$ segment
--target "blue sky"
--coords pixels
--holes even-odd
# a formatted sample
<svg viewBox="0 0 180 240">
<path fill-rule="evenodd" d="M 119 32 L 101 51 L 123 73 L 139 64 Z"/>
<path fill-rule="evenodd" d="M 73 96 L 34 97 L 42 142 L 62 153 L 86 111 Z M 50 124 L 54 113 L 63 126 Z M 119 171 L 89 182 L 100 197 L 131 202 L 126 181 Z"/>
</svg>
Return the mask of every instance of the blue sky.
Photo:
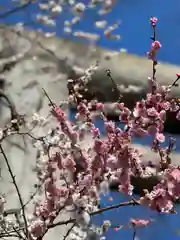
<svg viewBox="0 0 180 240">
<path fill-rule="evenodd" d="M 117 50 L 121 48 L 126 48 L 130 53 L 134 53 L 141 56 L 145 56 L 146 52 L 149 48 L 151 41 L 150 39 L 151 31 L 149 23 L 149 18 L 151 15 L 156 16 L 159 20 L 157 28 L 157 37 L 161 42 L 163 47 L 159 53 L 159 60 L 175 64 L 180 64 L 180 58 L 179 54 L 180 50 L 180 0 L 167 1 L 161 0 L 137 0 L 139 1 L 131 0 L 118 0 L 112 12 L 104 16 L 99 16 L 95 9 L 87 10 L 82 22 L 76 25 L 76 30 L 81 30 L 89 32 L 99 33 L 102 37 L 98 43 L 101 47 Z M 111 24 L 119 20 L 123 23 L 114 33 L 122 35 L 119 41 L 108 40 L 103 36 L 102 31 L 94 28 L 94 20 L 102 20 L 105 18 Z M 7 22 L 13 24 L 19 21 L 29 21 L 29 12 L 33 20 L 38 11 L 36 4 L 33 4 L 28 10 L 12 15 L 5 19 L 0 19 L 1 22 Z M 57 35 L 70 38 L 74 40 L 71 36 L 64 35 L 62 28 L 63 24 L 63 20 L 72 18 L 72 15 L 69 11 L 64 12 L 57 19 L 57 25 L 55 29 L 51 28 L 52 31 L 56 31 Z M 1 0 L 1 4 L 5 3 L 7 7 L 11 0 Z M 32 28 L 39 28 L 40 26 L 36 25 Z M 43 30 L 50 30 L 47 28 Z"/>
</svg>

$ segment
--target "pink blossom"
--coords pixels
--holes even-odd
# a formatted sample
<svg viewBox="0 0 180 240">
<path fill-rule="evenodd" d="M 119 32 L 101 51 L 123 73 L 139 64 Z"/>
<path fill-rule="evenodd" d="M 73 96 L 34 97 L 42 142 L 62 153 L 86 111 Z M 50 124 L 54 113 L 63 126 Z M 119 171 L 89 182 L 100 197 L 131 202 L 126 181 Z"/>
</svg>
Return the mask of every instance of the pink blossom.
<svg viewBox="0 0 180 240">
<path fill-rule="evenodd" d="M 121 110 L 125 109 L 124 108 L 124 103 L 116 103 L 116 107 Z"/>
<path fill-rule="evenodd" d="M 147 53 L 148 58 L 154 61 L 156 61 L 155 56 L 156 58 L 156 52 L 162 47 L 160 42 L 158 41 L 154 41 L 151 46 L 151 50 Z"/>
<path fill-rule="evenodd" d="M 91 174 L 89 174 L 85 176 L 80 179 L 78 183 L 79 183 L 79 186 L 83 185 L 81 186 L 87 186 L 88 187 L 89 186 L 90 187 L 92 183 L 92 181 L 93 179 Z"/>
<path fill-rule="evenodd" d="M 161 110 L 159 114 L 159 117 L 164 123 L 166 119 L 166 111 L 165 110 Z"/>
<path fill-rule="evenodd" d="M 119 226 L 114 228 L 114 231 L 117 232 L 122 229 L 123 225 L 121 225 Z"/>
<path fill-rule="evenodd" d="M 122 114 L 119 116 L 119 120 L 124 123 L 127 123 L 128 121 L 128 115 L 126 114 Z"/>
<path fill-rule="evenodd" d="M 85 137 L 85 133 L 86 133 L 84 129 L 80 129 L 79 132 L 79 140 L 82 141 L 83 141 Z"/>
<path fill-rule="evenodd" d="M 133 114 L 135 118 L 137 118 L 141 116 L 140 111 L 140 110 L 136 108 L 135 110 L 134 108 Z"/>
<path fill-rule="evenodd" d="M 167 100 L 166 102 L 162 102 L 160 105 L 165 111 L 169 110 L 171 105 Z"/>
<path fill-rule="evenodd" d="M 97 155 L 93 158 L 93 159 L 91 163 L 91 168 L 94 173 L 95 173 L 102 169 L 102 168 L 104 164 L 103 165 L 103 160 L 101 156 Z"/>
<path fill-rule="evenodd" d="M 88 156 L 86 156 L 81 152 L 78 163 L 78 166 L 83 170 L 81 171 L 86 171 L 88 169 L 89 165 L 89 160 Z"/>
<path fill-rule="evenodd" d="M 177 120 L 180 120 L 180 111 L 178 111 L 178 113 L 176 115 Z"/>
<path fill-rule="evenodd" d="M 71 131 L 73 132 L 70 132 L 69 136 L 73 144 L 76 144 L 77 142 L 78 137 L 78 133 L 75 131 Z"/>
<path fill-rule="evenodd" d="M 136 103 L 136 108 L 144 108 L 145 106 L 145 100 L 142 100 Z"/>
<path fill-rule="evenodd" d="M 134 187 L 132 187 L 134 186 L 129 183 L 127 183 L 123 185 L 119 185 L 119 191 L 124 194 L 126 195 L 130 195 L 131 196 L 133 192 Z"/>
<path fill-rule="evenodd" d="M 154 61 L 155 59 L 156 54 L 155 56 L 156 52 L 151 50 L 152 51 L 147 52 L 147 56 L 149 60 L 150 59 Z"/>
<path fill-rule="evenodd" d="M 154 41 L 152 44 L 152 49 L 153 51 L 157 51 L 158 50 L 162 47 L 160 42 L 158 41 Z"/>
<path fill-rule="evenodd" d="M 120 182 L 119 189 L 120 192 L 123 193 L 127 195 L 132 195 L 132 192 L 134 188 L 132 184 L 131 186 L 130 176 L 130 172 L 127 166 L 126 168 L 120 169 L 119 168 L 116 174 L 117 177 L 119 182 Z"/>
<path fill-rule="evenodd" d="M 129 172 L 130 168 L 129 170 L 130 164 L 130 156 L 132 156 L 128 147 L 129 146 L 123 146 L 125 147 L 120 150 L 119 151 L 117 155 L 118 161 L 119 169 L 117 169 L 116 173 L 117 175 L 122 177 L 122 176 L 126 177 L 124 176 L 128 177 Z"/>
<path fill-rule="evenodd" d="M 175 199 L 176 199 L 180 198 L 180 168 L 178 167 L 173 166 L 171 167 L 170 168 L 166 170 L 165 175 L 167 178 L 167 185 L 168 193 Z"/>
<path fill-rule="evenodd" d="M 36 207 L 36 216 L 40 217 L 44 217 L 44 218 L 48 219 L 48 217 L 50 217 L 52 212 L 54 211 L 54 203 L 53 199 L 47 199 L 44 201 L 45 202 Z"/>
<path fill-rule="evenodd" d="M 93 137 L 95 138 L 100 136 L 100 132 L 98 128 L 93 128 L 92 131 Z"/>
<path fill-rule="evenodd" d="M 164 134 L 160 133 L 157 133 L 156 136 L 156 140 L 157 138 L 158 142 L 163 143 L 165 141 L 165 137 Z"/>
<path fill-rule="evenodd" d="M 128 117 L 131 113 L 131 111 L 126 107 L 123 108 L 123 113 L 127 115 Z"/>
<path fill-rule="evenodd" d="M 63 165 L 64 168 L 69 170 L 73 172 L 77 169 L 75 168 L 76 164 L 74 160 L 70 157 L 67 157 L 65 160 L 64 158 Z"/>
<path fill-rule="evenodd" d="M 155 27 L 158 20 L 156 17 L 151 17 L 150 20 L 152 26 Z"/>
<path fill-rule="evenodd" d="M 78 116 L 76 116 L 78 120 L 79 119 L 83 121 L 91 121 L 90 115 L 91 115 L 86 102 L 84 101 L 85 102 L 80 102 L 78 106 L 77 105 Z"/>
<path fill-rule="evenodd" d="M 100 139 L 95 139 L 94 143 L 94 147 L 93 148 L 95 152 L 100 153 L 104 153 L 102 152 L 106 149 L 104 149 L 105 147 L 104 142 Z"/>
<path fill-rule="evenodd" d="M 115 156 L 111 155 L 109 155 L 107 159 L 107 167 L 108 167 L 113 170 L 116 170 L 117 166 L 117 158 Z"/>
<path fill-rule="evenodd" d="M 36 239 L 42 235 L 46 228 L 45 226 L 45 222 L 41 220 L 35 220 L 37 221 L 33 221 L 30 225 L 28 229 L 30 234 L 31 234 L 32 238 L 35 239 Z"/>
<path fill-rule="evenodd" d="M 45 191 L 53 194 L 54 196 L 56 189 L 54 182 L 52 178 L 47 178 L 45 181 Z"/>
<path fill-rule="evenodd" d="M 153 107 L 148 109 L 147 108 L 147 112 L 148 116 L 153 117 L 157 117 L 158 115 L 158 114 L 157 110 Z"/>
<path fill-rule="evenodd" d="M 59 169 L 62 169 L 62 158 L 60 153 L 56 152 L 53 156 L 53 161 L 55 161 L 56 162 Z"/>
<path fill-rule="evenodd" d="M 104 104 L 102 103 L 97 103 L 96 106 L 96 110 L 98 110 L 102 112 L 104 111 Z"/>
<path fill-rule="evenodd" d="M 56 188 L 56 193 L 59 198 L 67 198 L 69 194 L 69 189 L 66 187 L 62 186 L 58 188 Z"/>
<path fill-rule="evenodd" d="M 147 128 L 148 134 L 152 135 L 156 135 L 158 131 L 158 128 L 154 125 L 152 125 Z"/>
<path fill-rule="evenodd" d="M 107 132 L 109 133 L 113 133 L 115 130 L 115 123 L 111 121 L 105 121 L 104 124 L 104 126 Z"/>
<path fill-rule="evenodd" d="M 130 219 L 130 223 L 135 227 L 145 227 L 149 225 L 152 221 L 151 220 L 137 219 L 132 219 L 134 218 Z"/>
<path fill-rule="evenodd" d="M 65 120 L 65 115 L 63 111 L 59 106 L 55 106 L 54 108 L 53 106 L 52 113 L 56 118 L 57 118 L 59 122 L 64 122 Z"/>
<path fill-rule="evenodd" d="M 171 171 L 171 168 L 169 172 L 168 170 L 168 174 L 172 177 L 172 179 L 178 182 L 180 182 L 180 168 L 179 167 L 175 167 L 174 169 L 173 167 Z"/>
<path fill-rule="evenodd" d="M 170 212 L 173 208 L 172 199 L 170 195 L 168 193 L 163 187 L 163 186 L 159 184 L 155 187 L 154 188 L 151 192 L 152 193 L 147 192 L 144 197 L 140 198 L 140 203 L 148 206 L 154 210 L 162 212 Z"/>
<path fill-rule="evenodd" d="M 180 107 L 175 103 L 172 103 L 171 106 L 170 111 L 173 112 L 177 112 L 178 111 Z"/>
</svg>

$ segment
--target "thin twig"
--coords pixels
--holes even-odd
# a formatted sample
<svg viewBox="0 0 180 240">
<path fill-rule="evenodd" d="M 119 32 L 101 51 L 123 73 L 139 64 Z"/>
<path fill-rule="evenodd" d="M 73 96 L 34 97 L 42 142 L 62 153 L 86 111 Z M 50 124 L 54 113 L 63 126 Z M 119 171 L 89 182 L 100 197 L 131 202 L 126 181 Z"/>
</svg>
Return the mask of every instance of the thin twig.
<svg viewBox="0 0 180 240">
<path fill-rule="evenodd" d="M 177 78 L 173 83 L 171 86 L 173 87 L 174 86 L 178 86 L 177 83 L 179 81 L 180 77 L 177 77 Z"/>
<path fill-rule="evenodd" d="M 135 240 L 136 238 L 136 227 L 133 228 L 133 233 L 132 240 Z"/>
<path fill-rule="evenodd" d="M 115 89 L 118 94 L 118 100 L 119 102 L 122 98 L 122 96 L 119 89 L 117 84 L 115 82 L 113 78 L 112 77 L 111 72 L 108 68 L 108 70 L 106 70 L 106 74 L 107 76 L 111 81 L 113 85 L 113 89 L 111 90 L 115 91 Z"/>
<path fill-rule="evenodd" d="M 22 213 L 24 221 L 26 233 L 27 238 L 29 234 L 28 233 L 28 228 L 25 212 L 24 205 L 21 195 L 20 191 L 16 182 L 15 177 L 12 170 L 6 155 L 3 148 L 1 144 L 0 145 L 0 149 L 2 154 L 4 158 L 9 172 L 11 177 L 17 193 L 21 207 L 22 207 Z"/>
<path fill-rule="evenodd" d="M 8 16 L 18 12 L 18 11 L 22 11 L 23 10 L 29 6 L 30 6 L 30 5 L 32 1 L 31 0 L 27 0 L 29 1 L 17 7 L 5 12 L 4 13 L 0 15 L 0 19 L 8 17 Z"/>
<path fill-rule="evenodd" d="M 94 212 L 90 213 L 90 216 L 94 216 L 110 210 L 116 209 L 121 207 L 134 205 L 138 205 L 141 204 L 137 201 L 132 200 L 130 201 L 121 203 L 113 205 L 108 207 L 102 208 Z M 75 223 L 76 221 L 76 219 L 75 218 L 71 218 L 68 220 L 64 221 L 60 221 L 56 223 L 50 224 L 48 227 L 48 229 L 54 228 L 54 227 L 62 225 L 66 225 L 71 223 Z"/>
<path fill-rule="evenodd" d="M 44 88 L 42 88 L 42 89 L 44 93 L 48 99 L 50 103 L 52 106 L 53 107 L 55 107 L 55 105 L 52 101 L 48 94 Z"/>
<path fill-rule="evenodd" d="M 14 231 L 16 232 L 19 237 L 19 239 L 24 239 L 21 235 L 19 231 L 14 228 L 16 227 L 13 227 Z"/>
<path fill-rule="evenodd" d="M 63 239 L 66 240 L 72 230 L 76 224 L 75 222 L 69 229 Z"/>
<path fill-rule="evenodd" d="M 11 100 L 8 95 L 1 90 L 0 91 L 0 98 L 4 98 L 8 103 L 8 107 L 10 108 L 11 114 L 11 119 L 16 119 L 19 115 L 16 110 L 16 108 L 14 104 Z"/>
</svg>

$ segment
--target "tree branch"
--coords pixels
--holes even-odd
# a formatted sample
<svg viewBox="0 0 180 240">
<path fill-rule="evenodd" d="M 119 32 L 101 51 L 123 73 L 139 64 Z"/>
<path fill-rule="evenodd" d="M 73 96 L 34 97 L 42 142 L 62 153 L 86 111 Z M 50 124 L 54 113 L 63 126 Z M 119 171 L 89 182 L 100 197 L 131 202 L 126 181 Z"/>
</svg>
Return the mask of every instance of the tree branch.
<svg viewBox="0 0 180 240">
<path fill-rule="evenodd" d="M 136 238 L 136 227 L 133 228 L 133 233 L 132 240 L 135 240 Z"/>
<path fill-rule="evenodd" d="M 11 115 L 11 120 L 14 119 L 16 119 L 19 115 L 16 110 L 16 107 L 15 106 L 9 97 L 1 90 L 0 91 L 0 98 L 3 98 L 7 101 L 8 105 L 9 109 L 10 107 Z"/>
<path fill-rule="evenodd" d="M 31 3 L 31 0 L 28 0 L 27 2 L 17 7 L 5 12 L 0 15 L 0 19 L 5 18 L 12 14 L 17 13 L 19 11 L 21 11 L 28 7 Z"/>
<path fill-rule="evenodd" d="M 73 223 L 73 224 L 69 229 L 64 237 L 64 239 L 62 240 L 66 240 L 72 230 L 76 224 L 77 223 Z"/>
<path fill-rule="evenodd" d="M 94 212 L 90 213 L 90 216 L 94 216 L 110 210 L 116 209 L 121 207 L 135 205 L 140 205 L 139 201 L 137 201 L 133 199 L 133 200 L 130 201 L 117 204 L 103 208 L 100 209 Z M 56 223 L 51 224 L 48 226 L 48 230 L 49 229 L 53 228 L 57 226 L 66 225 L 71 223 L 75 223 L 76 221 L 76 219 L 74 218 L 64 221 L 60 221 Z"/>
<path fill-rule="evenodd" d="M 20 191 L 16 182 L 16 180 L 10 165 L 6 155 L 3 148 L 1 144 L 0 145 L 0 149 L 2 154 L 4 158 L 9 172 L 13 182 L 15 188 L 18 196 L 19 200 L 22 210 L 24 222 L 25 226 L 26 234 L 27 238 L 29 234 L 28 231 L 28 227 L 25 213 L 24 204 L 21 196 Z"/>
</svg>

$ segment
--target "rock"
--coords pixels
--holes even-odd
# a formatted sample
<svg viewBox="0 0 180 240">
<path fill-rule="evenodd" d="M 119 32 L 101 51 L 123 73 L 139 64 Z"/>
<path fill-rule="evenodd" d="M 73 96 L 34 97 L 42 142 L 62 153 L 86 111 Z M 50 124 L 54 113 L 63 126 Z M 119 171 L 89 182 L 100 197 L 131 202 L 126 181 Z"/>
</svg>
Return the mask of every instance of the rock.
<svg viewBox="0 0 180 240">
<path fill-rule="evenodd" d="M 110 69 L 115 83 L 119 85 L 123 97 L 122 100 L 130 109 L 134 107 L 135 102 L 145 97 L 148 90 L 148 78 L 152 73 L 152 62 L 146 58 L 124 53 L 115 54 L 110 60 L 107 60 L 103 57 L 108 54 L 105 49 L 98 48 L 90 54 L 91 48 L 81 43 L 73 42 L 54 37 L 46 39 L 41 35 L 30 31 L 26 31 L 25 34 L 28 38 L 33 38 L 33 36 L 38 36 L 38 41 L 42 43 L 43 48 L 38 45 L 34 45 L 29 54 L 30 56 L 37 55 L 39 60 L 42 60 L 52 66 L 53 71 L 60 72 L 66 74 L 68 78 L 76 79 L 78 77 L 82 75 L 82 69 L 88 68 L 90 65 L 94 65 L 98 60 L 99 64 L 99 69 L 92 77 L 92 81 L 87 85 L 88 91 L 86 94 L 86 98 L 91 99 L 95 97 L 102 102 L 112 102 L 117 100 L 118 98 L 117 94 L 112 89 L 112 83 L 106 75 L 106 70 Z M 163 63 L 160 62 L 157 68 L 157 78 L 161 85 L 169 85 L 174 81 L 179 70 L 179 66 Z M 168 114 L 165 126 L 165 131 L 172 133 L 180 133 L 180 126 L 179 121 L 176 121 L 175 114 Z M 180 89 L 177 87 L 173 89 L 173 96 L 178 97 L 180 94 Z M 114 119 L 117 117 L 110 113 L 108 115 L 110 119 Z M 61 82 L 61 86 L 66 86 L 66 82 Z M 42 50 L 46 48 L 46 52 Z M 53 50 L 55 53 L 52 54 Z"/>
</svg>

